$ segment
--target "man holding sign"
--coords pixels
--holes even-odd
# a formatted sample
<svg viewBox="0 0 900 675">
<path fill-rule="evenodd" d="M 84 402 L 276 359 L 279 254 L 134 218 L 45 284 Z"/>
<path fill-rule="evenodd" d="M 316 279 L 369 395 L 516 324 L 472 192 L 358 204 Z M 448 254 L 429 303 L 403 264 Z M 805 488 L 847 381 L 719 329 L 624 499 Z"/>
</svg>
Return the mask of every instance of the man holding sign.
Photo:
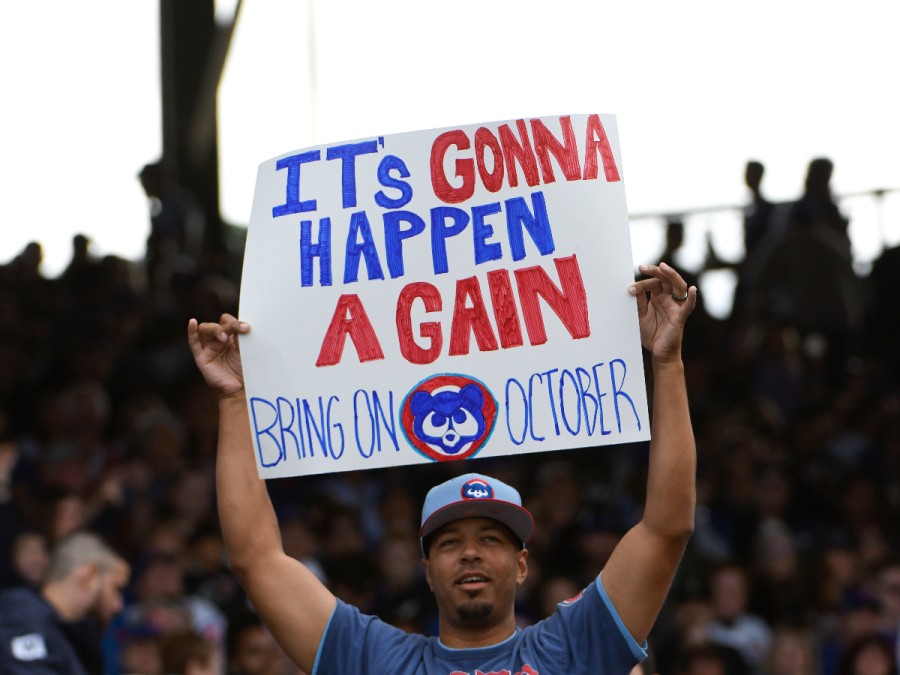
<svg viewBox="0 0 900 675">
<path fill-rule="evenodd" d="M 255 462 L 238 337 L 249 332 L 249 325 L 225 314 L 218 323 L 189 322 L 188 339 L 198 367 L 219 398 L 219 444 L 217 462 L 218 507 L 230 566 L 274 636 L 298 665 L 309 673 L 380 673 L 456 675 L 482 673 L 553 675 L 592 672 L 626 672 L 646 655 L 644 644 L 667 594 L 694 523 L 696 457 L 681 356 L 684 323 L 696 304 L 696 288 L 687 286 L 677 271 L 665 264 L 640 267 L 645 277 L 628 289 L 636 297 L 642 346 L 651 353 L 654 391 L 647 498 L 642 520 L 626 533 L 595 580 L 579 596 L 561 604 L 554 616 L 522 630 L 516 627 L 513 605 L 516 589 L 527 576 L 527 539 L 534 526 L 515 489 L 486 476 L 468 475 L 435 487 L 425 500 L 421 534 L 426 574 L 439 610 L 439 638 L 410 635 L 337 600 L 314 574 L 283 551 L 276 516 Z"/>
</svg>

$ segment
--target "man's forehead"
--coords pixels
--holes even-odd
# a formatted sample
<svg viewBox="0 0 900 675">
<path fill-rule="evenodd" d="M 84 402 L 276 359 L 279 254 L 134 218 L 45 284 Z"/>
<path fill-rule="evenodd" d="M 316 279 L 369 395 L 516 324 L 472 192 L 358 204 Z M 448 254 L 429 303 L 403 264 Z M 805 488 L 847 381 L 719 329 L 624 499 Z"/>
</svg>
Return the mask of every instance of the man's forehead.
<svg viewBox="0 0 900 675">
<path fill-rule="evenodd" d="M 456 532 L 473 529 L 477 531 L 497 530 L 507 532 L 512 534 L 508 527 L 496 520 L 479 516 L 470 516 L 453 520 L 439 527 L 433 534 L 437 536 L 449 532 Z"/>
</svg>

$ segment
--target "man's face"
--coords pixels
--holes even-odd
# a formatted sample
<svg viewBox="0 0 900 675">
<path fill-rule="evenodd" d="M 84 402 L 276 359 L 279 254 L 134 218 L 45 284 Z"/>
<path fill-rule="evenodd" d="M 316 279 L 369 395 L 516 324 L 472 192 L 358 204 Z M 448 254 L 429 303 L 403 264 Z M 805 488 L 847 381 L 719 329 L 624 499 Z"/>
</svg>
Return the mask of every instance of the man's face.
<svg viewBox="0 0 900 675">
<path fill-rule="evenodd" d="M 442 620 L 468 629 L 491 626 L 513 616 L 513 606 L 517 586 L 524 582 L 527 572 L 527 552 L 519 547 L 519 543 L 508 528 L 494 520 L 485 518 L 464 518 L 450 523 L 437 530 L 430 539 L 429 557 L 424 561 L 427 580 L 434 594 Z"/>
<path fill-rule="evenodd" d="M 123 608 L 123 590 L 127 583 L 130 575 L 130 567 L 124 562 L 118 561 L 111 564 L 105 571 L 99 572 L 99 580 L 97 593 L 92 613 L 105 625 Z"/>
</svg>

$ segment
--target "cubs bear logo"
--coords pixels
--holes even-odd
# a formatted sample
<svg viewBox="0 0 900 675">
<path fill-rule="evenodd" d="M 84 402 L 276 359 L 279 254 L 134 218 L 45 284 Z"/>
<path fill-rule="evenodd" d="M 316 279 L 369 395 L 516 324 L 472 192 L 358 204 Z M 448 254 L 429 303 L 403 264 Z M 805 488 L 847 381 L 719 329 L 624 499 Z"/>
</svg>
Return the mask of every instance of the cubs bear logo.
<svg viewBox="0 0 900 675">
<path fill-rule="evenodd" d="M 497 413 L 497 402 L 483 383 L 465 375 L 443 374 L 431 377 L 418 384 L 406 396 L 401 407 L 401 425 L 407 439 L 416 451 L 433 461 L 445 461 L 471 458 L 483 447 L 492 433 Z"/>
<path fill-rule="evenodd" d="M 466 482 L 461 489 L 461 496 L 464 500 L 483 499 L 493 499 L 493 489 L 489 483 L 482 479 L 473 479 Z"/>
</svg>

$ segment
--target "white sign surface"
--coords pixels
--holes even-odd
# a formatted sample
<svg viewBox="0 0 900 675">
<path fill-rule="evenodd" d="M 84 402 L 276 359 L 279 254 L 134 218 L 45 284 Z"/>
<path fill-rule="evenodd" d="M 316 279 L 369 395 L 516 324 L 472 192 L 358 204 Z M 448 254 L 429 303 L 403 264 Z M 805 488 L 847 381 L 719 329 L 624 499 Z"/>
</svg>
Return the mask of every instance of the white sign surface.
<svg viewBox="0 0 900 675">
<path fill-rule="evenodd" d="M 621 157 L 613 115 L 573 115 L 505 121 L 371 138 L 294 151 L 260 164 L 246 244 L 239 313 L 253 328 L 241 341 L 252 435 L 261 477 L 269 478 L 546 451 L 646 440 L 650 434 L 635 301 L 627 292 L 633 273 Z"/>
</svg>

